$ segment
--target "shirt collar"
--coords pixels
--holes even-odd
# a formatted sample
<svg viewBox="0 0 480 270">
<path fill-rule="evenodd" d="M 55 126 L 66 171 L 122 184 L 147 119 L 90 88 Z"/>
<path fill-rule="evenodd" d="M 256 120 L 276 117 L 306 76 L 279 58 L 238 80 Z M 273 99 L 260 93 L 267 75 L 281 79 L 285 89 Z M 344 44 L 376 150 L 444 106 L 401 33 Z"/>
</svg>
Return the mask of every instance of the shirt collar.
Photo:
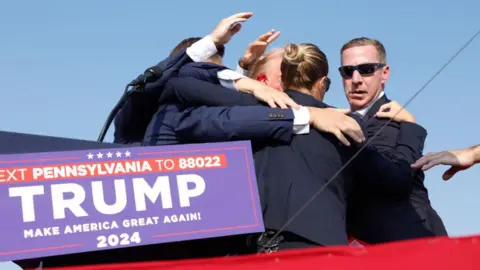
<svg viewBox="0 0 480 270">
<path fill-rule="evenodd" d="M 359 110 L 358 110 L 354 112 L 361 114 L 362 117 L 365 116 L 368 111 L 373 105 L 374 103 L 384 96 L 384 91 L 381 91 L 373 101 L 367 106 Z"/>
</svg>

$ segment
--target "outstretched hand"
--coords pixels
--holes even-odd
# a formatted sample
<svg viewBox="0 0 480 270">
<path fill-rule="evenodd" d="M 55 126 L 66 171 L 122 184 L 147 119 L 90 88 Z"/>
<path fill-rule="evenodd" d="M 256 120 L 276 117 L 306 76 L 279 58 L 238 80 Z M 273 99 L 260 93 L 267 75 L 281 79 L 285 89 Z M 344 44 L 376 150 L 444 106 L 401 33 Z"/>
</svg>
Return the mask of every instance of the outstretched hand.
<svg viewBox="0 0 480 270">
<path fill-rule="evenodd" d="M 246 21 L 253 16 L 253 12 L 241 12 L 243 13 L 238 13 L 226 18 L 222 19 L 218 25 L 215 28 L 210 35 L 212 39 L 216 46 L 223 45 L 229 42 L 234 35 L 240 31 L 241 27 L 241 23 Z"/>
</svg>

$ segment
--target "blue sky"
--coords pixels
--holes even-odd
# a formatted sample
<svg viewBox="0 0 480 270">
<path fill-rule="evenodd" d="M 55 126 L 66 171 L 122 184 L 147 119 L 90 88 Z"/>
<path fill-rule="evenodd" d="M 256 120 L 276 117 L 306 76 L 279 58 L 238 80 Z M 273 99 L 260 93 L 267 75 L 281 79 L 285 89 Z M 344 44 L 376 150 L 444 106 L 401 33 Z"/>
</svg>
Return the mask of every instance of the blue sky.
<svg viewBox="0 0 480 270">
<path fill-rule="evenodd" d="M 325 99 L 328 103 L 341 107 L 347 106 L 338 72 L 340 47 L 351 38 L 365 36 L 377 38 L 385 44 L 392 74 L 386 88 L 387 96 L 404 104 L 480 27 L 478 16 L 480 2 L 475 0 L 457 0 L 387 1 L 372 0 L 314 1 L 301 0 L 288 2 L 248 0 L 226 4 L 226 1 L 183 1 L 177 4 L 173 1 L 100 1 L 84 0 L 80 1 L 3 1 L 0 5 L 0 33 L 2 38 L 0 54 L 1 93 L 0 120 L 2 130 L 95 140 L 109 112 L 122 93 L 124 85 L 148 67 L 163 59 L 180 39 L 192 36 L 203 36 L 209 33 L 221 18 L 243 11 L 254 11 L 254 17 L 243 25 L 242 31 L 228 44 L 225 58 L 227 65 L 234 67 L 247 45 L 260 34 L 274 28 L 282 32 L 281 36 L 271 47 L 281 46 L 289 42 L 311 42 L 319 46 L 330 58 L 332 85 Z M 425 152 L 464 147 L 480 143 L 478 65 L 480 61 L 480 38 L 475 41 L 407 108 L 428 131 Z M 449 182 L 442 182 L 441 175 L 446 168 L 438 167 L 427 173 L 426 181 L 433 204 L 444 220 L 450 235 L 463 235 L 480 233 L 480 217 L 476 214 L 480 205 L 480 199 L 474 197 L 480 189 L 480 166 L 459 174 Z M 110 131 L 107 140 L 113 139 Z"/>
</svg>

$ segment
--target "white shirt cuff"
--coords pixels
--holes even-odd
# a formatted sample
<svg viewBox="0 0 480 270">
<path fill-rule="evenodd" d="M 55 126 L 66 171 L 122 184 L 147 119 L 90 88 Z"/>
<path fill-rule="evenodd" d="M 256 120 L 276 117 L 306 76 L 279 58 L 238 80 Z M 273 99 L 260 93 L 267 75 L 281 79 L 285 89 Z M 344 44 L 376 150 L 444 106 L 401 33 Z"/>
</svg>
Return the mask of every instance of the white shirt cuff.
<svg viewBox="0 0 480 270">
<path fill-rule="evenodd" d="M 216 53 L 217 53 L 217 49 L 211 37 L 209 35 L 196 42 L 186 49 L 186 52 L 189 57 L 195 62 L 202 62 Z"/>
<path fill-rule="evenodd" d="M 217 72 L 217 75 L 219 79 L 228 80 L 237 80 L 245 77 L 244 75 L 236 72 L 230 69 L 224 69 L 222 70 Z"/>
<path fill-rule="evenodd" d="M 307 108 L 302 106 L 299 110 L 292 109 L 293 111 L 294 116 L 293 127 L 293 133 L 298 135 L 303 134 L 308 134 L 310 131 L 310 126 L 309 122 L 310 120 L 310 116 L 309 112 Z"/>
<path fill-rule="evenodd" d="M 241 66 L 237 64 L 236 72 L 245 76 L 249 76 L 250 73 L 249 70 L 246 70 L 241 67 L 239 67 Z"/>
<path fill-rule="evenodd" d="M 233 80 L 224 80 L 219 78 L 220 83 L 222 86 L 233 90 L 237 90 L 237 89 Z"/>
<path fill-rule="evenodd" d="M 245 77 L 245 76 L 234 71 L 229 69 L 225 69 L 217 72 L 217 76 L 219 80 L 221 85 L 227 88 L 237 90 L 235 86 L 235 80 L 237 80 Z"/>
</svg>

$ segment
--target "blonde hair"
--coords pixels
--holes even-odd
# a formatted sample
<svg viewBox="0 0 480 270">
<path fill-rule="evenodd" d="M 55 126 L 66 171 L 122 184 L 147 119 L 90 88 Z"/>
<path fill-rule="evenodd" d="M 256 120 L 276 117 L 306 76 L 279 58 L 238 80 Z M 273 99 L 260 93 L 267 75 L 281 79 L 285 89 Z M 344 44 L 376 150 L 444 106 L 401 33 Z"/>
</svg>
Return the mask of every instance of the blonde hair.
<svg viewBox="0 0 480 270">
<path fill-rule="evenodd" d="M 281 78 L 284 89 L 292 89 L 305 88 L 310 90 L 319 79 L 328 75 L 329 69 L 327 57 L 318 47 L 313 44 L 307 43 L 303 43 L 299 44 L 290 44 L 286 45 L 281 65 Z"/>
<path fill-rule="evenodd" d="M 377 51 L 377 55 L 378 59 L 382 64 L 386 64 L 387 59 L 386 55 L 386 51 L 384 46 L 379 40 L 371 38 L 363 37 L 359 37 L 361 38 L 356 38 L 351 40 L 344 44 L 342 48 L 341 49 L 341 54 L 346 50 L 350 48 L 362 46 L 373 46 L 375 47 Z"/>
<path fill-rule="evenodd" d="M 274 57 L 282 57 L 284 50 L 283 48 L 273 48 L 268 52 L 263 55 L 255 62 L 254 63 L 250 69 L 250 77 L 254 79 L 260 74 L 266 72 L 266 70 L 265 66 L 268 61 Z"/>
</svg>

